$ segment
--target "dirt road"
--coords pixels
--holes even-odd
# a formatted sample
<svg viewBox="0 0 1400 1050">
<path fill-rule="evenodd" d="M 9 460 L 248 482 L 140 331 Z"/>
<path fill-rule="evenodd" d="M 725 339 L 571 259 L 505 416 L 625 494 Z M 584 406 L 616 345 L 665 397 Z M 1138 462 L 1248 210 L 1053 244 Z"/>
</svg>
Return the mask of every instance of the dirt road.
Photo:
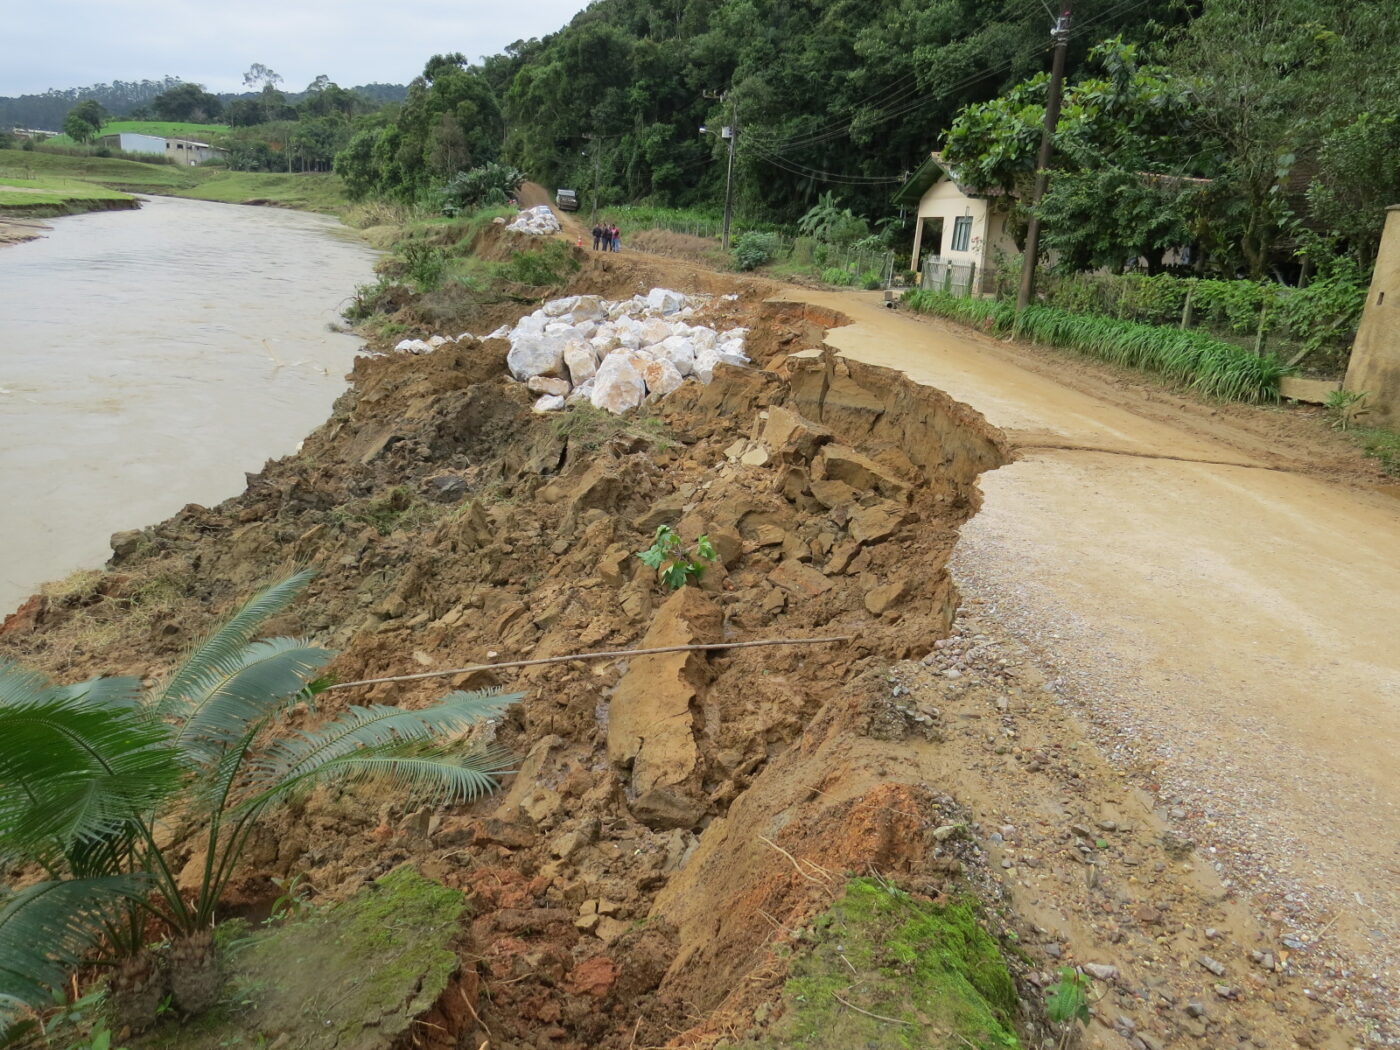
<svg viewBox="0 0 1400 1050">
<path fill-rule="evenodd" d="M 1338 953 L 1337 967 L 1354 971 L 1376 1012 L 1395 1016 L 1400 898 L 1400 501 L 1381 491 L 1319 479 L 1309 462 L 1208 406 L 1164 412 L 1155 394 L 1091 380 L 1055 379 L 1022 351 L 968 330 L 883 309 L 878 296 L 790 289 L 784 297 L 841 310 L 855 323 L 829 332 L 828 343 L 848 357 L 894 368 L 975 408 L 1008 436 L 1017 461 L 981 477 L 985 505 L 963 530 L 953 568 L 965 595 L 983 601 L 1008 628 L 1063 671 L 1057 687 L 1088 719 L 1101 740 L 1158 798 L 1163 815 L 1205 845 L 1226 880 L 1248 891 L 1284 937 Z"/>
</svg>

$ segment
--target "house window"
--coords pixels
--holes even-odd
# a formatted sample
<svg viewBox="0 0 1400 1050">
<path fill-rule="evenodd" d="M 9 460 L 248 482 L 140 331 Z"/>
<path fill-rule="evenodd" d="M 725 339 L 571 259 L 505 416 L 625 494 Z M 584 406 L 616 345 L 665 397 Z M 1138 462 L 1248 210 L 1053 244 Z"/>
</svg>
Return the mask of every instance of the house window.
<svg viewBox="0 0 1400 1050">
<path fill-rule="evenodd" d="M 969 250 L 973 220 L 970 216 L 955 217 L 952 240 L 951 250 L 963 252 Z"/>
</svg>

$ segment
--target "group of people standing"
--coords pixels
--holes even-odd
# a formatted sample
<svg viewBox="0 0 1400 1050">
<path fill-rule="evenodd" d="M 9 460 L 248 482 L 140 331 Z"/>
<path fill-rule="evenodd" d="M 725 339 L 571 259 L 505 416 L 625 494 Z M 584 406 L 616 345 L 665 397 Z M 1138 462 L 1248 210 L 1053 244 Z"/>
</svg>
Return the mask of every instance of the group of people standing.
<svg viewBox="0 0 1400 1050">
<path fill-rule="evenodd" d="M 615 252 L 620 251 L 620 233 L 616 224 L 598 223 L 592 228 L 593 250 L 611 251 Z"/>
</svg>

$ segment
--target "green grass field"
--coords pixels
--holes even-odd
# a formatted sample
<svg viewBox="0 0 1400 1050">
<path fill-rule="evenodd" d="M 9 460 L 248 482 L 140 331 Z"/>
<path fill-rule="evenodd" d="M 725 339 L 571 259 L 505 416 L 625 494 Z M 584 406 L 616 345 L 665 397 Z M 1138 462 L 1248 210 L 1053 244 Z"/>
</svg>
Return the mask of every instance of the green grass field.
<svg viewBox="0 0 1400 1050">
<path fill-rule="evenodd" d="M 151 165 L 118 159 L 43 153 L 38 151 L 0 150 L 0 182 L 52 179 L 75 181 L 114 190 L 160 194 L 231 203 L 257 200 L 297 209 L 338 214 L 348 206 L 340 178 L 332 174 L 298 174 L 233 172 L 220 168 L 190 168 L 165 165 Z"/>
<path fill-rule="evenodd" d="M 29 213 L 37 210 L 50 211 L 86 211 L 95 205 L 88 202 L 109 201 L 132 201 L 132 196 L 90 182 L 52 177 L 29 179 L 9 178 L 0 174 L 0 210 L 13 210 Z"/>
<path fill-rule="evenodd" d="M 193 139 L 197 141 L 208 142 L 209 137 L 230 130 L 228 125 L 174 122 L 142 121 L 113 121 L 103 126 L 98 135 L 126 133 L 138 133 L 165 137 Z M 77 145 L 68 135 L 57 135 L 47 141 L 57 145 Z"/>
<path fill-rule="evenodd" d="M 131 191 L 170 192 L 174 189 L 195 186 L 199 177 L 190 169 L 167 165 L 154 165 L 118 159 L 43 153 L 39 151 L 0 150 L 0 177 L 7 180 L 55 177 L 80 180 Z"/>
<path fill-rule="evenodd" d="M 298 209 L 338 215 L 348 204 L 341 179 L 334 174 L 296 174 L 229 171 L 225 169 L 194 169 L 196 181 L 193 186 L 172 191 L 172 195 L 228 203 L 242 203 L 255 200 Z"/>
</svg>

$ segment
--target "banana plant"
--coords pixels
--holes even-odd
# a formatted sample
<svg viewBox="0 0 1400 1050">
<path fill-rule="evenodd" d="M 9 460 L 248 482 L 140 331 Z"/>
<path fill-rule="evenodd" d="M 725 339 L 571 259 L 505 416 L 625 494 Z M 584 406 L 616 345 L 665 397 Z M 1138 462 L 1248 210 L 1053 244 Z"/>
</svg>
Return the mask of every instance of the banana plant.
<svg viewBox="0 0 1400 1050">
<path fill-rule="evenodd" d="M 333 652 L 294 638 L 252 639 L 261 623 L 288 606 L 312 576 L 303 571 L 258 593 L 192 651 L 167 679 L 147 691 L 133 678 L 100 678 L 64 687 L 10 663 L 0 663 L 0 870 L 30 865 L 45 876 L 15 893 L 0 889 L 0 1034 L 24 1012 L 45 1007 L 71 970 L 100 956 L 119 959 L 140 953 L 153 916 L 172 939 L 208 936 L 220 898 L 260 818 L 279 803 L 319 785 L 377 782 L 429 803 L 462 803 L 493 790 L 506 764 L 502 753 L 483 747 L 452 748 L 443 740 L 499 713 L 522 695 L 456 691 L 421 711 L 382 705 L 352 707 L 312 731 L 292 731 L 280 724 L 292 708 L 306 700 Z M 204 841 L 203 870 L 194 892 L 181 891 L 172 850 L 187 850 L 186 836 L 164 834 L 169 823 L 198 830 Z"/>
</svg>

